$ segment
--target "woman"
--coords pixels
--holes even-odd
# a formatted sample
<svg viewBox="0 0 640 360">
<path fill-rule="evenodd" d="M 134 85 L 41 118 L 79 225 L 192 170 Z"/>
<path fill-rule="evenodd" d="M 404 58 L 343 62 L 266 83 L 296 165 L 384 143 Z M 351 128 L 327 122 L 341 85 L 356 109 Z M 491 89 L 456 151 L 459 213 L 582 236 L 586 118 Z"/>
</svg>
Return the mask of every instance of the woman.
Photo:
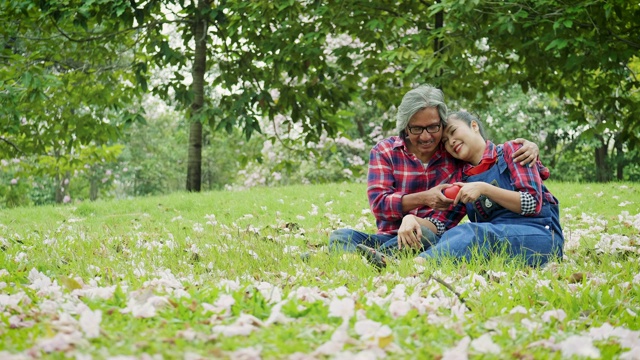
<svg viewBox="0 0 640 360">
<path fill-rule="evenodd" d="M 467 112 L 454 112 L 447 117 L 447 123 L 442 140 L 447 151 L 454 157 L 467 163 L 463 168 L 462 178 L 464 182 L 455 182 L 461 188 L 454 202 L 454 212 L 459 211 L 466 212 L 470 222 L 456 226 L 443 233 L 436 243 L 420 254 L 416 261 L 420 263 L 430 258 L 450 257 L 456 259 L 470 259 L 474 251 L 485 258 L 492 253 L 505 251 L 510 257 L 519 257 L 532 266 L 542 265 L 556 257 L 561 258 L 564 240 L 559 218 L 559 210 L 558 201 L 543 184 L 542 180 L 548 178 L 548 171 L 539 161 L 537 166 L 527 167 L 511 160 L 511 155 L 521 146 L 511 141 L 499 146 L 486 139 L 482 126 L 478 119 Z M 407 229 L 416 228 L 414 222 L 425 225 L 426 220 L 406 217 L 401 228 Z"/>
</svg>

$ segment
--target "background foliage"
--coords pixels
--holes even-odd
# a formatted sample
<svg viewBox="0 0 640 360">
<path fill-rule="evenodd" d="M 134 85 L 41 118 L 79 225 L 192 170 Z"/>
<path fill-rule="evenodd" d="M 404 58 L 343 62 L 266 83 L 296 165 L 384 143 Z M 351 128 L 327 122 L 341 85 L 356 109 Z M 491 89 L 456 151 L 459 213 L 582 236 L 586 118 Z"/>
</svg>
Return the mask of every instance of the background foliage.
<svg viewBox="0 0 640 360">
<path fill-rule="evenodd" d="M 77 1 L 10 1 L 0 4 L 3 27 L 0 31 L 0 143 L 1 159 L 0 207 L 167 193 L 184 189 L 193 191 L 251 186 L 364 180 L 368 149 L 383 137 L 394 133 L 394 107 L 407 89 L 427 81 L 444 89 L 450 109 L 464 108 L 477 113 L 490 124 L 496 142 L 520 136 L 537 142 L 555 179 L 577 181 L 637 180 L 640 133 L 639 56 L 640 8 L 622 0 L 604 2 L 506 1 L 499 4 L 482 1 L 399 2 L 350 0 L 338 2 L 300 1 Z"/>
</svg>

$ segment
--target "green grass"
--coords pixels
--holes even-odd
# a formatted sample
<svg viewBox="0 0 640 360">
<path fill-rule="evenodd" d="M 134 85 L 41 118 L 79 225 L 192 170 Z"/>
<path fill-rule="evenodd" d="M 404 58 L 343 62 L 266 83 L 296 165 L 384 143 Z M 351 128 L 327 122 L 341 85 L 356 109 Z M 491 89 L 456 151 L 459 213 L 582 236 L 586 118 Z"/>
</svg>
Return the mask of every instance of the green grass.
<svg viewBox="0 0 640 360">
<path fill-rule="evenodd" d="M 252 189 L 240 192 L 179 193 L 168 196 L 0 211 L 0 318 L 0 358 L 19 355 L 64 358 L 86 355 L 98 358 L 160 354 L 166 358 L 236 358 L 244 350 L 266 358 L 325 357 L 317 350 L 345 327 L 349 340 L 324 353 L 334 355 L 389 356 L 395 358 L 432 358 L 442 356 L 469 337 L 472 344 L 459 350 L 477 358 L 559 358 L 571 355 L 570 336 L 583 336 L 579 343 L 591 342 L 602 358 L 619 357 L 634 346 L 640 351 L 640 254 L 640 185 L 631 183 L 587 184 L 548 182 L 548 187 L 560 199 L 562 223 L 566 239 L 565 260 L 541 269 L 531 269 L 500 257 L 463 264 L 443 263 L 417 267 L 408 255 L 397 266 L 378 272 L 356 255 L 329 255 L 326 250 L 329 233 L 338 227 L 359 226 L 366 231 L 375 232 L 375 221 L 369 212 L 363 183 Z M 87 308 L 101 313 L 99 336 L 91 337 L 81 323 Z M 630 343 L 615 336 L 603 338 L 591 332 L 608 323 L 619 333 L 627 332 Z M 346 323 L 332 312 L 340 300 L 352 302 L 355 313 L 348 312 Z M 242 318 L 247 336 L 221 333 Z M 484 353 L 480 344 L 488 333 L 499 353 Z M 155 315 L 147 317 L 134 316 L 148 313 L 141 305 L 156 298 Z M 434 274 L 458 292 L 460 297 L 429 276 Z M 362 332 L 379 327 L 388 325 L 370 338 Z M 281 309 L 280 321 L 267 320 Z M 307 251 L 312 255 L 306 262 L 299 256 Z M 91 291 L 107 294 L 92 299 Z M 223 299 L 233 299 L 233 305 L 224 306 Z M 222 309 L 220 314 L 207 310 L 217 306 Z"/>
</svg>

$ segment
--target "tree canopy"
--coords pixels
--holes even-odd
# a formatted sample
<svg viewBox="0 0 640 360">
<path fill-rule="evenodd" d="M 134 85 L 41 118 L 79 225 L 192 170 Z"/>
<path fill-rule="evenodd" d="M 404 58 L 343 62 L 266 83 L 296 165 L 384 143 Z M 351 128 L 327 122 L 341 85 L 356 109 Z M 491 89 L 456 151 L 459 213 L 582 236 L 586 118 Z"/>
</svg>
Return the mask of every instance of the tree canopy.
<svg viewBox="0 0 640 360">
<path fill-rule="evenodd" d="M 639 63 L 640 8 L 624 0 L 563 2 L 555 0 L 486 2 L 482 1 L 416 1 L 356 0 L 336 1 L 135 0 L 13 1 L 0 4 L 2 20 L 0 70 L 0 151 L 8 157 L 25 155 L 55 159 L 43 168 L 58 175 L 89 159 L 113 158 L 120 151 L 116 144 L 125 125 L 145 120 L 139 97 L 150 92 L 183 112 L 189 129 L 187 190 L 200 191 L 203 126 L 214 131 L 239 129 L 247 139 L 264 130 L 264 120 L 279 131 L 268 132 L 274 136 L 287 129 L 298 128 L 305 142 L 314 142 L 326 135 L 330 137 L 353 125 L 353 107 L 358 102 L 385 112 L 398 103 L 404 91 L 426 81 L 442 88 L 450 101 L 486 110 L 498 102 L 495 97 L 517 84 L 526 93 L 530 89 L 558 98 L 567 121 L 584 127 L 581 136 L 601 144 L 593 152 L 601 181 L 607 179 L 612 148 L 621 154 L 636 149 L 640 141 Z M 394 126 L 389 117 L 381 119 L 386 130 Z"/>
<path fill-rule="evenodd" d="M 556 0 L 522 1 L 517 0 L 497 3 L 477 1 L 469 3 L 454 1 L 445 1 L 433 7 L 433 11 L 447 12 L 445 43 L 458 43 L 477 66 L 474 77 L 488 82 L 488 88 L 500 87 L 502 83 L 519 84 L 524 90 L 533 89 L 555 95 L 564 100 L 569 120 L 588 127 L 583 136 L 594 138 L 602 144 L 596 152 L 596 164 L 599 169 L 598 180 L 607 180 L 611 173 L 604 160 L 609 143 L 605 138 L 609 132 L 613 140 L 635 148 L 640 141 L 640 107 L 638 70 L 636 65 L 640 51 L 640 7 L 628 1 L 579 1 L 571 3 Z M 486 96 L 487 92 L 483 91 L 478 96 Z"/>
</svg>

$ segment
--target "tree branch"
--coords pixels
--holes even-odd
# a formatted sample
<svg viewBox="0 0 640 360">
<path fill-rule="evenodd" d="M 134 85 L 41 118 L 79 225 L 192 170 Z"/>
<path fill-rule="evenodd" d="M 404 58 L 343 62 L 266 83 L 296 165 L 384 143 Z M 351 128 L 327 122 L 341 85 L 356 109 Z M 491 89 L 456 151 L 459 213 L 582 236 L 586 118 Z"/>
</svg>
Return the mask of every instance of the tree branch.
<svg viewBox="0 0 640 360">
<path fill-rule="evenodd" d="M 608 28 L 608 32 L 611 36 L 619 41 L 624 43 L 636 49 L 640 49 L 640 43 L 638 43 L 625 39 L 614 33 L 610 30 Z"/>
<path fill-rule="evenodd" d="M 279 143 L 286 149 L 291 151 L 295 152 L 296 150 L 284 143 L 279 134 L 278 131 L 277 127 L 275 123 L 275 119 L 270 119 L 271 122 L 273 126 L 274 134 Z"/>
<path fill-rule="evenodd" d="M 79 43 L 95 41 L 120 35 L 129 32 L 150 27 L 157 25 L 169 24 L 174 23 L 188 23 L 187 21 L 181 20 L 175 20 L 171 21 L 167 20 L 161 21 L 154 21 L 147 24 L 125 29 L 117 32 L 104 34 L 97 36 L 90 37 L 86 38 L 74 38 L 70 35 L 63 31 L 55 20 L 50 19 L 52 23 L 59 33 L 64 37 L 70 41 Z"/>
<path fill-rule="evenodd" d="M 432 279 L 439 283 L 455 294 L 456 296 L 462 304 L 464 304 L 466 308 L 471 312 L 471 308 L 466 304 L 466 300 L 459 293 L 454 290 L 452 286 L 441 279 L 433 275 L 429 275 L 427 281 L 431 279 Z"/>
<path fill-rule="evenodd" d="M 15 144 L 11 141 L 3 137 L 0 137 L 0 141 L 2 141 L 6 143 L 15 149 L 18 153 L 23 154 L 25 153 Z"/>
</svg>

